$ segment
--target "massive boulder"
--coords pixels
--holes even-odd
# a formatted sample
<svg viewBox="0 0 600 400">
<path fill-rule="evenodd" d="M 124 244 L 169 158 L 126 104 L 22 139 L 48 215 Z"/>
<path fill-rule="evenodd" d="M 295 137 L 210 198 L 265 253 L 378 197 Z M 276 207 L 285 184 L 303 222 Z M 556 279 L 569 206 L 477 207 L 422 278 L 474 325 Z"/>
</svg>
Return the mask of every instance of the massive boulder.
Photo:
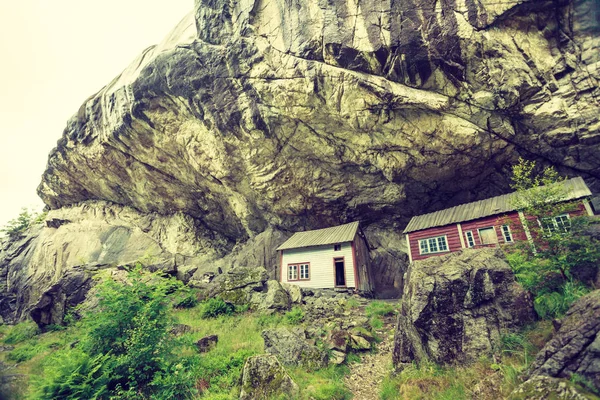
<svg viewBox="0 0 600 400">
<path fill-rule="evenodd" d="M 560 322 L 560 329 L 538 354 L 529 371 L 529 377 L 544 376 L 558 378 L 570 378 L 576 374 L 577 378 L 585 380 L 600 392 L 600 290 L 596 290 L 591 293 L 579 299 L 569 310 L 565 316 Z"/>
<path fill-rule="evenodd" d="M 412 264 L 408 272 L 394 341 L 393 362 L 398 367 L 411 362 L 431 361 L 441 364 L 469 363 L 484 355 L 491 355 L 500 344 L 501 335 L 514 330 L 534 320 L 535 314 L 531 297 L 516 281 L 510 266 L 506 263 L 500 250 L 494 249 L 466 249 L 461 252 L 421 260 Z"/>
<path fill-rule="evenodd" d="M 600 62 L 599 7 L 595 0 L 450 1 L 424 0 L 393 1 L 368 0 L 353 4 L 343 1 L 316 2 L 305 0 L 264 2 L 257 0 L 197 0 L 195 8 L 161 44 L 145 51 L 122 74 L 86 101 L 72 118 L 51 156 L 38 193 L 52 210 L 92 198 L 135 207 L 142 212 L 184 213 L 200 221 L 207 229 L 234 241 L 245 240 L 272 226 L 293 230 L 321 227 L 356 219 L 371 223 L 401 223 L 414 214 L 496 194 L 507 189 L 507 167 L 519 154 L 552 163 L 570 174 L 584 174 L 595 185 L 600 172 L 600 110 L 597 70 Z"/>
</svg>

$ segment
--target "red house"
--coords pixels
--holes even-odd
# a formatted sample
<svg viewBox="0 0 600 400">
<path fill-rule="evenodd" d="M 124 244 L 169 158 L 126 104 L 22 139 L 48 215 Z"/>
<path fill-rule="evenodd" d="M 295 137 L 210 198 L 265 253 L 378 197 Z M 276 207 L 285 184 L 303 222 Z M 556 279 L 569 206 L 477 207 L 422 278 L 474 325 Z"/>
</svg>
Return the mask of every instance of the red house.
<svg viewBox="0 0 600 400">
<path fill-rule="evenodd" d="M 513 205 L 516 192 L 462 205 L 431 213 L 418 216 L 412 218 L 404 231 L 409 251 L 410 262 L 467 248 L 488 247 L 523 240 L 531 240 L 531 235 L 524 221 L 533 217 L 527 217 Z M 564 181 L 564 187 L 567 194 L 563 201 L 577 201 L 577 208 L 573 211 L 552 217 L 541 222 L 545 229 L 562 229 L 569 224 L 570 217 L 594 214 L 589 200 L 591 192 L 581 177 L 577 177 Z M 511 229 L 512 225 L 521 229 Z"/>
</svg>

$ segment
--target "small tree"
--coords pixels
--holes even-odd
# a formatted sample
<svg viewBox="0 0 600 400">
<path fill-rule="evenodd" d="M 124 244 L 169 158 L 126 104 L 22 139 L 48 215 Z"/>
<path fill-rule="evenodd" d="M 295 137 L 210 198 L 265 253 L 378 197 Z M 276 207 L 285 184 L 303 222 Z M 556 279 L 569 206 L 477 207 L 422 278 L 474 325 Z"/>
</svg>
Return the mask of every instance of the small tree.
<svg viewBox="0 0 600 400">
<path fill-rule="evenodd" d="M 544 316 L 554 316 L 566 311 L 571 302 L 586 291 L 576 272 L 587 268 L 596 269 L 600 258 L 600 243 L 585 233 L 590 220 L 586 217 L 555 219 L 559 216 L 577 208 L 577 203 L 565 201 L 569 194 L 564 184 L 564 180 L 552 167 L 548 167 L 537 174 L 535 162 L 520 159 L 518 164 L 513 167 L 512 188 L 516 190 L 513 205 L 524 212 L 527 217 L 525 222 L 532 238 L 535 251 L 531 252 L 521 247 L 508 257 L 519 281 L 534 295 L 538 312 Z M 557 307 L 547 304 L 550 300 L 554 304 L 561 302 L 561 306 Z M 566 297 L 571 301 L 563 301 Z"/>
</svg>

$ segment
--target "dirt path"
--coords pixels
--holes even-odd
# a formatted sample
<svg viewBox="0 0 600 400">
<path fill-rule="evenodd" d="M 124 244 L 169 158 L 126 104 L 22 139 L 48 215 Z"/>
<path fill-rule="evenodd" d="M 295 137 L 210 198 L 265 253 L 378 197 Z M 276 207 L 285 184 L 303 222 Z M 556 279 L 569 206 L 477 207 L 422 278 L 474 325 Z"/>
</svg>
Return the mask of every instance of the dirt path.
<svg viewBox="0 0 600 400">
<path fill-rule="evenodd" d="M 377 346 L 376 352 L 362 355 L 360 363 L 355 363 L 350 365 L 351 372 L 345 379 L 345 385 L 354 395 L 354 400 L 378 400 L 380 387 L 383 380 L 390 371 L 393 346 L 393 336 L 395 325 L 395 317 L 386 317 L 382 328 L 377 330 L 377 334 L 382 340 Z"/>
</svg>

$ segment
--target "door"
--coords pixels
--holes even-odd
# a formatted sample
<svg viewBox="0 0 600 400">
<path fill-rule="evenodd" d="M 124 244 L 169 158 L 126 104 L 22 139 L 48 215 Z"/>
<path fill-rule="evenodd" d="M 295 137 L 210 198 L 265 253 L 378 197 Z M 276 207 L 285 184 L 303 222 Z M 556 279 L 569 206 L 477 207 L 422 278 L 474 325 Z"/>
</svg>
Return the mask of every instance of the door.
<svg viewBox="0 0 600 400">
<path fill-rule="evenodd" d="M 334 258 L 335 281 L 335 286 L 337 287 L 342 286 L 346 286 L 344 258 Z"/>
</svg>

